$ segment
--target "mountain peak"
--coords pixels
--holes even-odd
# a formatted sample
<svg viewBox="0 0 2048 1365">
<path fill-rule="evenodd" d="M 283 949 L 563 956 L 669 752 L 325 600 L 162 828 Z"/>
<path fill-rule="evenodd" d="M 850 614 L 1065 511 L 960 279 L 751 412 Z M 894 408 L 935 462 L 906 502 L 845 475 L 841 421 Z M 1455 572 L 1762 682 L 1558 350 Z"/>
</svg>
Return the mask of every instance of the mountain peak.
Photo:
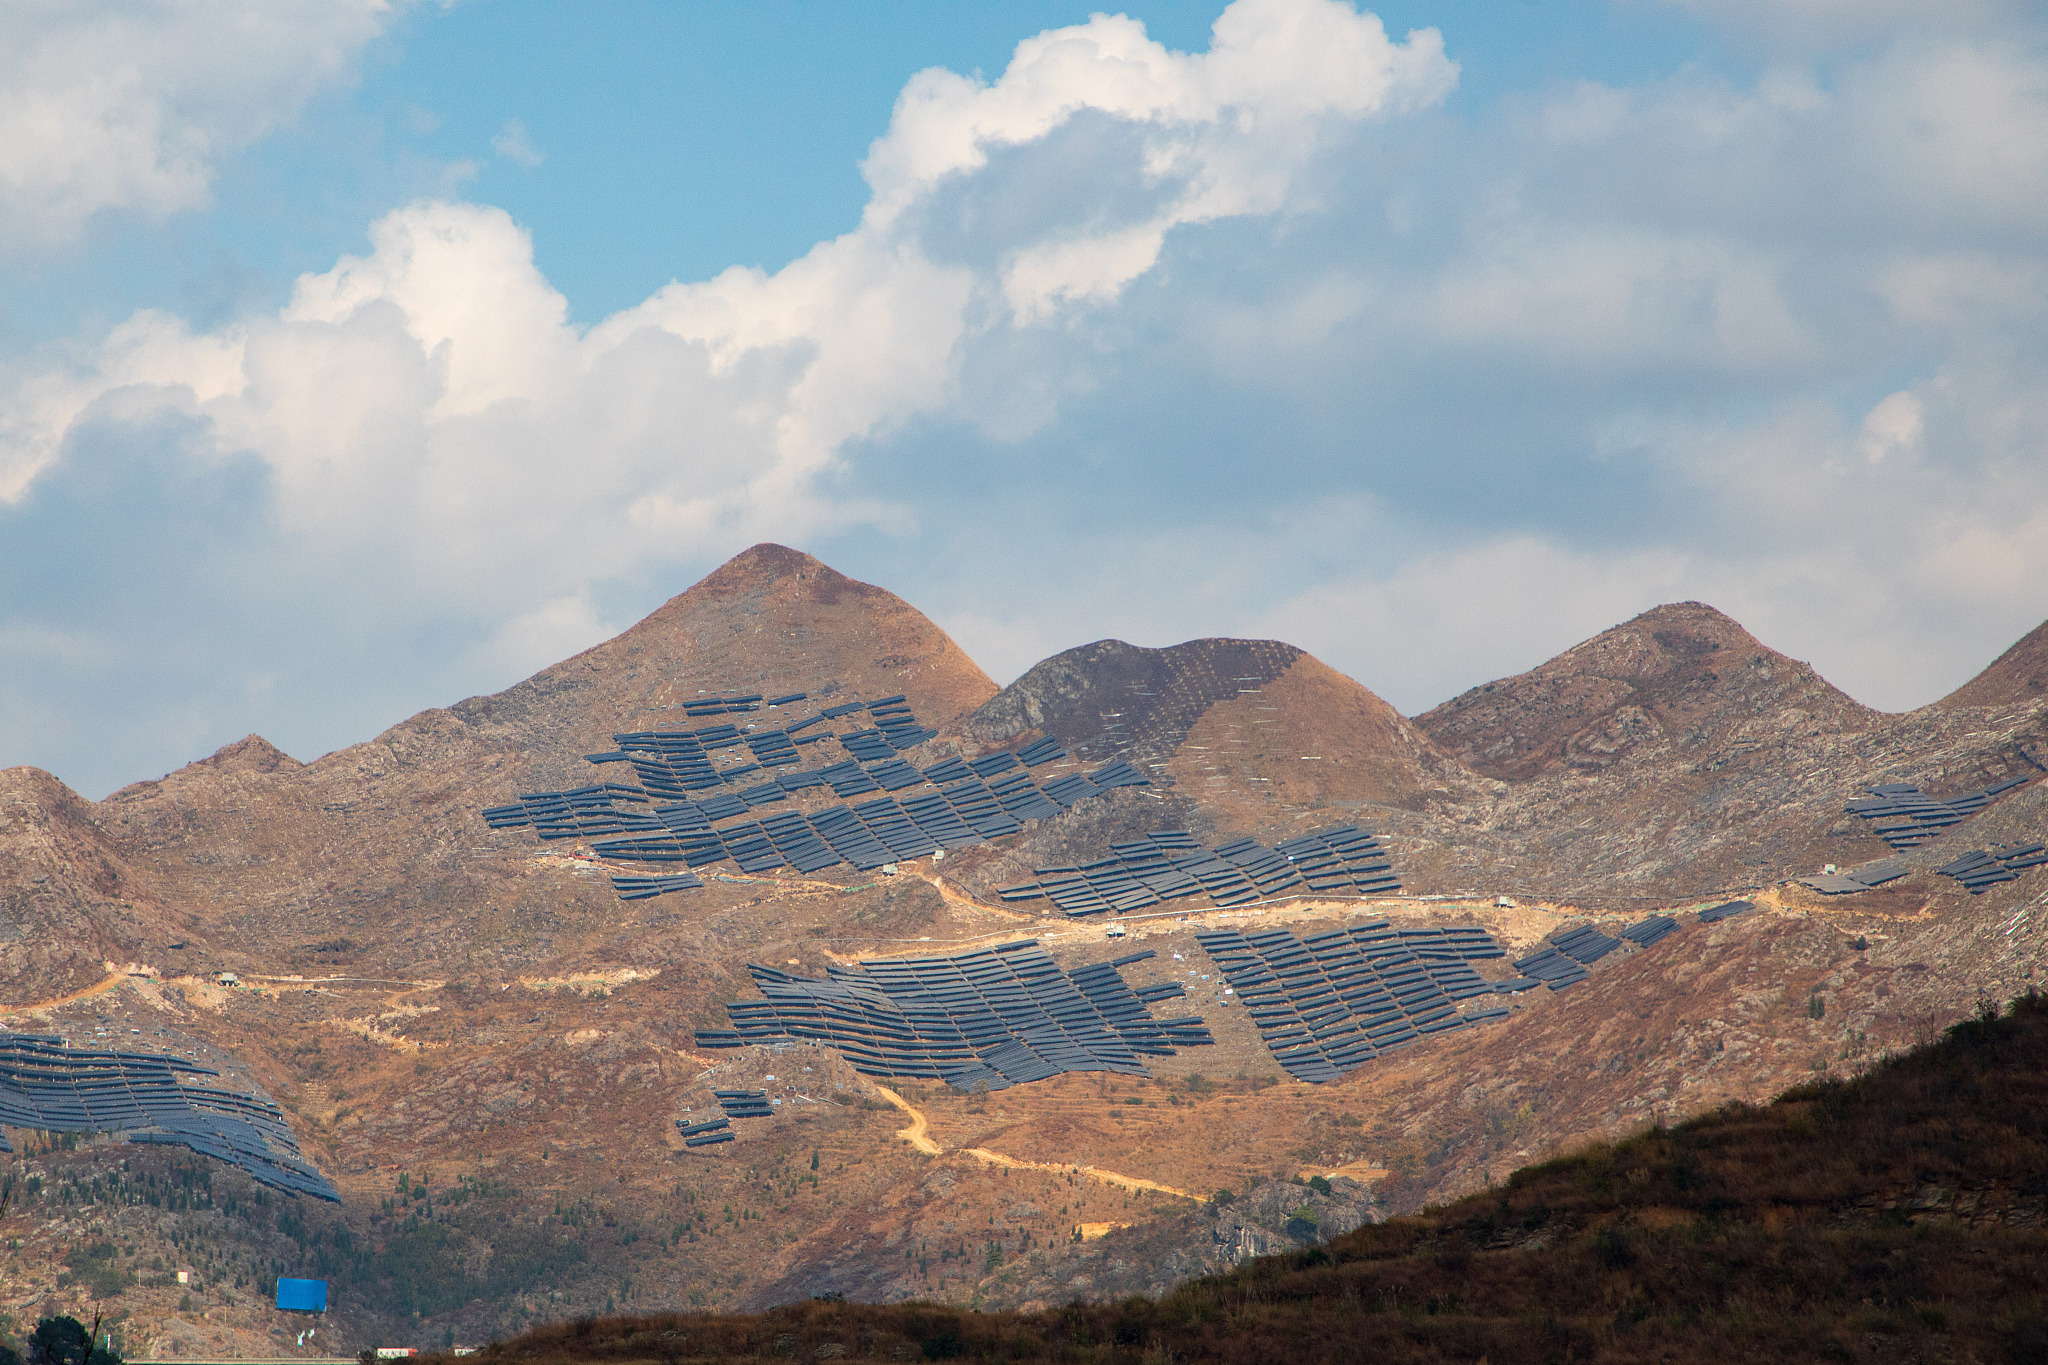
<svg viewBox="0 0 2048 1365">
<path fill-rule="evenodd" d="M 1527 778 L 1561 763 L 1599 768 L 1664 735 L 1730 723 L 1753 727 L 1758 717 L 1794 709 L 1834 727 L 1858 729 L 1876 715 L 1830 685 L 1809 667 L 1766 647 L 1731 617 L 1707 604 L 1689 601 L 1658 606 L 1573 647 L 1529 672 L 1474 688 L 1416 718 L 1416 726 L 1475 770 L 1498 778 Z"/>
</svg>

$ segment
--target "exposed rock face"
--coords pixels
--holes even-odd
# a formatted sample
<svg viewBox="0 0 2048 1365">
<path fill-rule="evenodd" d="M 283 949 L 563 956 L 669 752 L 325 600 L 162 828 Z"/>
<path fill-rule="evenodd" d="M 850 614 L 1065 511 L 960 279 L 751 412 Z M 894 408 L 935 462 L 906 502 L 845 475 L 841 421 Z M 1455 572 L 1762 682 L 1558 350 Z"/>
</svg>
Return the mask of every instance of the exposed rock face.
<svg viewBox="0 0 2048 1365">
<path fill-rule="evenodd" d="M 1726 732 L 1764 714 L 1795 712 L 1815 726 L 1837 733 L 1866 730 L 1878 715 L 1830 686 L 1809 667 L 1768 649 L 1726 616 L 1703 603 L 1660 606 L 1567 651 L 1530 672 L 1473 689 L 1416 718 L 1417 726 L 1474 770 L 1500 779 L 1526 779 L 1562 766 L 1595 771 L 1648 743 L 1700 733 L 1741 743 Z"/>
<path fill-rule="evenodd" d="M 2011 647 L 1974 679 L 1936 704 L 1944 707 L 1985 707 L 2038 702 L 2048 698 L 2048 622 L 2044 622 Z"/>
</svg>

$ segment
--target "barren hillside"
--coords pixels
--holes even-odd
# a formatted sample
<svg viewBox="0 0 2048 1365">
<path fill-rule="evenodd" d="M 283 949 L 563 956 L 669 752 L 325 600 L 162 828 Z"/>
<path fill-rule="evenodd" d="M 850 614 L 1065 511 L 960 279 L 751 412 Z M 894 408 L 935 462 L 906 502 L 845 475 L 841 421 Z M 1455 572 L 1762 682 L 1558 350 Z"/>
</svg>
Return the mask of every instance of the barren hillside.
<svg viewBox="0 0 2048 1365">
<path fill-rule="evenodd" d="M 1363 686 L 1280 642 L 1203 640 L 1156 651 L 1108 641 L 1061 653 L 999 692 L 943 633 L 901 600 L 778 546 L 745 553 L 623 635 L 499 694 L 424 713 L 367 742 L 301 765 L 256 737 L 94 805 L 32 769 L 0 772 L 0 964 L 10 1026 L 197 1056 L 280 1103 L 343 1206 L 303 1209 L 204 1159 L 97 1139 L 53 1150 L 18 1132 L 16 1174 L 41 1181 L 0 1298 L 75 1307 L 109 1289 L 131 1354 L 298 1351 L 259 1293 L 266 1275 L 316 1273 L 337 1286 L 322 1351 L 479 1337 L 586 1311 L 757 1305 L 811 1293 L 1023 1305 L 1137 1292 L 1305 1241 L 1295 1175 L 1328 1175 L 1314 1216 L 1332 1228 L 1480 1187 L 1518 1161 L 1870 1062 L 2036 980 L 2046 868 L 1973 897 L 1933 869 L 1967 849 L 2048 834 L 2048 783 L 2024 785 L 1905 857 L 1910 873 L 1868 893 L 1825 898 L 1787 879 L 1889 851 L 1843 804 L 1874 781 L 1951 794 L 2044 770 L 2048 701 L 1875 714 L 1700 605 L 1661 608 L 1531 671 L 1407 721 Z M 593 840 L 487 827 L 483 808 L 631 771 L 586 763 L 619 732 L 686 728 L 684 703 L 721 690 L 906 701 L 939 735 L 911 755 L 921 768 L 1051 736 L 1072 755 L 1030 770 L 1038 782 L 1128 760 L 1150 776 L 946 857 L 901 859 L 896 872 L 707 869 L 702 889 L 622 902 Z M 823 1046 L 699 1047 L 694 1030 L 727 1027 L 725 1002 L 758 997 L 747 963 L 814 977 L 859 960 L 956 952 L 1031 937 L 1069 969 L 1151 949 L 1121 969 L 1134 989 L 1180 987 L 1214 1041 L 1148 1060 L 1148 1077 L 1068 1074 L 983 1096 L 912 1080 L 882 1088 Z M 1480 925 L 1516 956 L 1575 923 L 1616 929 L 1655 909 L 1680 925 L 1654 948 L 1616 952 L 1570 990 L 1514 995 L 1507 1018 L 1420 1041 L 1326 1086 L 1288 1080 L 1194 931 Z M 1380 834 L 1406 896 L 1283 895 L 1227 910 L 1184 897 L 1106 937 L 1102 918 L 1067 919 L 1045 901 L 1001 904 L 992 888 L 1158 828 L 1268 842 L 1343 823 Z M 675 1127 L 716 1111 L 712 1087 L 767 1089 L 784 1102 L 726 1146 L 685 1149 Z M 1225 1187 L 1242 1196 L 1229 1220 L 1190 1220 L 1191 1199 Z M 1691 913 L 1747 887 L 1757 909 L 1714 926 Z M 110 1267 L 67 1263 L 111 1243 Z"/>
</svg>

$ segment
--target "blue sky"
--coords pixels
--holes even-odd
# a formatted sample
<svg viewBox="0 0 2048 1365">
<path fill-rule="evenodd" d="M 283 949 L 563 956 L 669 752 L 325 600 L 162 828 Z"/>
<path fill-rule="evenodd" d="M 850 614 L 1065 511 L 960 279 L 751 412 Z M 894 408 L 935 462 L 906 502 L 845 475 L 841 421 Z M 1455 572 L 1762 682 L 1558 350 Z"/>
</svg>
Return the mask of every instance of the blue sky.
<svg viewBox="0 0 2048 1365">
<path fill-rule="evenodd" d="M 1133 6 L 1125 19 L 1074 6 L 289 3 L 170 10 L 80 1 L 1 19 L 0 214 L 0 762 L 42 765 L 94 797 L 257 730 L 303 759 L 360 739 L 422 707 L 497 688 L 620 629 L 754 539 L 782 539 L 910 597 L 1003 680 L 1054 650 L 1110 634 L 1154 645 L 1202 634 L 1272 634 L 1306 646 L 1410 712 L 1541 659 L 1660 600 L 1706 599 L 1868 702 L 1896 710 L 1932 701 L 2048 614 L 2048 221 L 2048 57 L 2037 7 L 1976 0 L 1939 8 L 1877 0 L 1404 3 L 1371 10 L 1319 0 Z"/>
</svg>

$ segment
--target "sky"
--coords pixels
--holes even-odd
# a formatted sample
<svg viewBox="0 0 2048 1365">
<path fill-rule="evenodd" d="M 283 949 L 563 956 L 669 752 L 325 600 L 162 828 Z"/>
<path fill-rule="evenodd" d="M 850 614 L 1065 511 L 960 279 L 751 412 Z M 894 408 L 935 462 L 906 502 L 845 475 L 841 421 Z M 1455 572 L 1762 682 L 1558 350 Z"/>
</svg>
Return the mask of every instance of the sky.
<svg viewBox="0 0 2048 1365">
<path fill-rule="evenodd" d="M 545 4 L 516 0 L 272 0 L 259 4 L 51 0 L 0 10 L 0 766 L 38 765 L 94 799 L 256 732 L 307 761 L 428 708 L 501 688 L 620 631 L 751 543 L 778 540 L 899 593 L 944 627 L 1001 683 L 1054 652 L 1110 635 L 1149 646 L 1216 634 L 1300 644 L 1412 714 L 1667 601 L 1708 601 L 1867 704 L 1900 711 L 1939 699 L 2048 614 L 2048 9 L 2018 0 L 1408 0 L 1375 8 L 1326 0 L 1134 4 Z"/>
</svg>

